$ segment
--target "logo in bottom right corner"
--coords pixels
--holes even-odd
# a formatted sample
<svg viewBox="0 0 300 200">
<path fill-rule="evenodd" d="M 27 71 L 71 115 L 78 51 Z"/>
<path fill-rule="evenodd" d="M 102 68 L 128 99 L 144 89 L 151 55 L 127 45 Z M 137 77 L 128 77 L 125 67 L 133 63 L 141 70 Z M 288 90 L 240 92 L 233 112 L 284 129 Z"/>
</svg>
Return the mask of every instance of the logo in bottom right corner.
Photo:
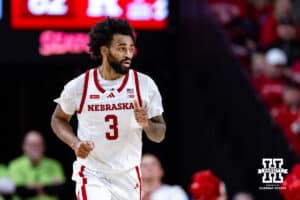
<svg viewBox="0 0 300 200">
<path fill-rule="evenodd" d="M 259 187 L 259 189 L 264 190 L 280 190 L 285 189 L 281 184 L 284 180 L 284 175 L 288 174 L 288 169 L 283 168 L 284 162 L 285 161 L 281 158 L 263 158 L 262 161 L 262 168 L 258 169 L 258 174 L 261 174 L 262 176 L 262 183 L 263 185 Z"/>
</svg>

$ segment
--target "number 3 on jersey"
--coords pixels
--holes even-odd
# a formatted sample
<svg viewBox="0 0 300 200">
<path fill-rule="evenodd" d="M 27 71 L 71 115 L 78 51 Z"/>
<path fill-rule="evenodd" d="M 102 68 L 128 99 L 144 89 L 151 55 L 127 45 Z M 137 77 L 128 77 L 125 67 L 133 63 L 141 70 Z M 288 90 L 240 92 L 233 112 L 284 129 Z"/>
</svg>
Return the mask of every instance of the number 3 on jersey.
<svg viewBox="0 0 300 200">
<path fill-rule="evenodd" d="M 111 132 L 106 132 L 106 138 L 109 140 L 116 140 L 118 137 L 118 119 L 116 115 L 106 115 L 105 118 L 105 122 L 109 122 L 110 123 L 109 128 L 109 129 L 113 131 Z"/>
</svg>

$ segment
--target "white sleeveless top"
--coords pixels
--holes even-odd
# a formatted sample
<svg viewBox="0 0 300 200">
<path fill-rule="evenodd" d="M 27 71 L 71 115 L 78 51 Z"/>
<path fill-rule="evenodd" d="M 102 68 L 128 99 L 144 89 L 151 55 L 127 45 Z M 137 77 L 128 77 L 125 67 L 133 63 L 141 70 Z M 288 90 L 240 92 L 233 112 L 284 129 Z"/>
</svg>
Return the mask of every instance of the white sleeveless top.
<svg viewBox="0 0 300 200">
<path fill-rule="evenodd" d="M 133 109 L 133 101 L 136 100 L 140 106 L 146 108 L 149 118 L 161 115 L 163 111 L 161 97 L 156 85 L 152 79 L 146 75 L 131 70 L 125 75 L 117 80 L 110 81 L 102 79 L 97 67 L 88 71 L 84 74 L 67 83 L 61 95 L 55 102 L 59 103 L 65 113 L 72 115 L 77 111 L 78 125 L 77 135 L 79 139 L 84 141 L 87 140 L 95 142 L 95 147 L 86 159 L 77 158 L 77 161 L 91 169 L 98 170 L 105 173 L 125 171 L 140 164 L 142 148 L 142 129 L 135 119 Z"/>
</svg>

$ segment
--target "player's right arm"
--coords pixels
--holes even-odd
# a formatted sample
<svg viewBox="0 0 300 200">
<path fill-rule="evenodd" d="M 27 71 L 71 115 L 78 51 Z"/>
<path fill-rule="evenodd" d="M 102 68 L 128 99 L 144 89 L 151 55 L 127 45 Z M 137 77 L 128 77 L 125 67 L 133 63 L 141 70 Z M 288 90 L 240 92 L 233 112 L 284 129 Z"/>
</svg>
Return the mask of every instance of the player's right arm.
<svg viewBox="0 0 300 200">
<path fill-rule="evenodd" d="M 73 129 L 70 123 L 69 123 L 72 117 L 78 108 L 78 106 L 82 97 L 83 85 L 85 76 L 84 74 L 67 83 L 61 93 L 60 97 L 54 100 L 57 104 L 57 105 L 51 119 L 51 125 L 54 132 L 61 140 L 73 149 L 76 155 L 81 158 L 86 158 L 91 150 L 94 148 L 94 144 L 89 141 L 81 141 L 74 133 Z"/>
<path fill-rule="evenodd" d="M 94 143 L 90 141 L 80 141 L 78 137 L 74 134 L 73 129 L 69 122 L 72 116 L 73 115 L 69 115 L 64 112 L 59 104 L 57 104 L 57 105 L 51 119 L 51 126 L 54 132 L 57 136 L 59 138 L 65 143 L 73 149 L 76 155 L 77 156 L 81 158 L 86 158 L 91 150 L 94 148 Z"/>
</svg>

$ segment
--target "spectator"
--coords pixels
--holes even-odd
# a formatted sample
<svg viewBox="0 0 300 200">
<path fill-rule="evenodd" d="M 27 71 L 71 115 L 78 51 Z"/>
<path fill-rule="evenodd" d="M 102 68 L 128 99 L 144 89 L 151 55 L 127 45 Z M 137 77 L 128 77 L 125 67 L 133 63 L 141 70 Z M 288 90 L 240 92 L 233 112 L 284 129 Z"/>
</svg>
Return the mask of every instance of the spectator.
<svg viewBox="0 0 300 200">
<path fill-rule="evenodd" d="M 286 82 L 283 92 L 283 102 L 284 104 L 276 108 L 272 108 L 272 113 L 276 121 L 282 129 L 282 130 L 284 134 L 291 146 L 291 148 L 298 156 L 300 159 L 300 84 L 294 80 L 290 80 Z"/>
<path fill-rule="evenodd" d="M 23 145 L 23 149 L 24 155 L 21 156 L 11 161 L 9 165 L 9 170 L 12 178 L 15 182 L 17 187 L 16 190 L 16 194 L 23 199 L 30 200 L 53 200 L 57 199 L 63 193 L 65 178 L 64 173 L 62 167 L 58 161 L 48 158 L 44 156 L 45 146 L 43 137 L 41 133 L 37 131 L 33 130 L 27 133 L 24 138 Z"/>
<path fill-rule="evenodd" d="M 298 60 L 294 62 L 291 68 L 290 73 L 290 77 L 294 79 L 296 81 L 300 83 L 300 60 Z"/>
<path fill-rule="evenodd" d="M 248 49 L 253 51 L 250 51 L 250 55 L 261 49 L 261 47 L 258 42 L 259 40 L 259 33 L 268 16 L 272 15 L 273 9 L 273 4 L 272 0 L 249 0 L 250 4 L 248 9 L 250 21 L 252 22 L 253 26 L 253 28 L 252 45 L 249 46 L 249 39 L 246 44 L 246 45 Z"/>
<path fill-rule="evenodd" d="M 299 36 L 298 36 L 300 32 L 297 29 L 296 23 L 294 19 L 290 17 L 284 17 L 278 19 L 277 29 L 277 33 L 278 37 L 277 38 L 270 46 L 272 48 L 279 48 L 283 50 L 286 54 L 288 58 L 288 63 L 286 64 L 290 67 L 296 60 L 300 58 L 300 43 Z"/>
<path fill-rule="evenodd" d="M 151 154 L 144 154 L 142 157 L 141 165 L 141 169 L 143 188 L 142 200 L 188 200 L 188 197 L 185 192 L 181 187 L 177 185 L 173 186 L 165 184 L 162 183 L 162 178 L 164 174 L 164 171 L 159 160 L 155 155 Z"/>
<path fill-rule="evenodd" d="M 195 173 L 194 174 L 192 178 L 192 182 L 190 186 L 190 190 L 193 200 L 227 200 L 227 195 L 225 185 L 219 178 L 215 176 L 211 170 L 202 170 Z"/>
<path fill-rule="evenodd" d="M 282 18 L 288 17 L 289 18 L 294 18 L 294 14 L 293 5 L 291 0 L 275 0 L 274 5 L 273 12 L 268 16 L 266 18 L 263 24 L 262 25 L 260 33 L 260 43 L 262 48 L 265 49 L 269 47 L 270 45 L 276 41 L 278 37 L 276 29 L 277 29 L 277 24 L 279 19 Z"/>
<path fill-rule="evenodd" d="M 231 23 L 233 21 L 238 18 L 243 18 L 247 17 L 247 2 L 242 0 L 208 0 L 208 2 L 212 12 L 216 18 L 222 25 L 226 25 Z"/>
<path fill-rule="evenodd" d="M 281 50 L 279 49 L 271 49 L 266 52 L 265 56 L 265 60 L 266 64 L 263 68 L 261 74 L 256 77 L 254 77 L 254 84 L 260 97 L 267 106 L 270 109 L 274 107 L 282 104 L 282 94 L 284 83 L 284 75 L 286 69 L 285 67 L 287 63 L 287 57 L 285 53 Z"/>
<path fill-rule="evenodd" d="M 208 2 L 213 15 L 219 23 L 231 42 L 231 48 L 233 52 L 239 59 L 242 63 L 249 64 L 248 57 L 249 51 L 255 49 L 256 44 L 253 40 L 255 35 L 255 27 L 250 18 L 248 12 L 248 8 L 250 4 L 246 1 L 242 0 L 209 0 Z"/>
<path fill-rule="evenodd" d="M 252 11 L 251 15 L 252 19 L 257 25 L 260 28 L 265 21 L 267 17 L 268 16 L 272 13 L 273 7 L 271 1 L 272 0 L 250 0 L 250 3 L 252 8 L 251 12 Z"/>
<path fill-rule="evenodd" d="M 258 52 L 254 53 L 251 57 L 251 68 L 249 74 L 250 72 L 249 76 L 255 79 L 256 78 L 258 78 L 263 72 L 264 68 L 266 65 L 265 57 L 263 53 L 261 52 Z"/>
<path fill-rule="evenodd" d="M 254 200 L 254 198 L 251 193 L 247 192 L 238 192 L 238 193 L 234 195 L 233 200 Z"/>
<path fill-rule="evenodd" d="M 1 164 L 0 165 L 0 200 L 9 199 L 11 199 L 11 195 L 15 192 L 15 185 L 13 181 L 11 179 L 9 175 L 8 170 L 5 165 Z"/>
</svg>

